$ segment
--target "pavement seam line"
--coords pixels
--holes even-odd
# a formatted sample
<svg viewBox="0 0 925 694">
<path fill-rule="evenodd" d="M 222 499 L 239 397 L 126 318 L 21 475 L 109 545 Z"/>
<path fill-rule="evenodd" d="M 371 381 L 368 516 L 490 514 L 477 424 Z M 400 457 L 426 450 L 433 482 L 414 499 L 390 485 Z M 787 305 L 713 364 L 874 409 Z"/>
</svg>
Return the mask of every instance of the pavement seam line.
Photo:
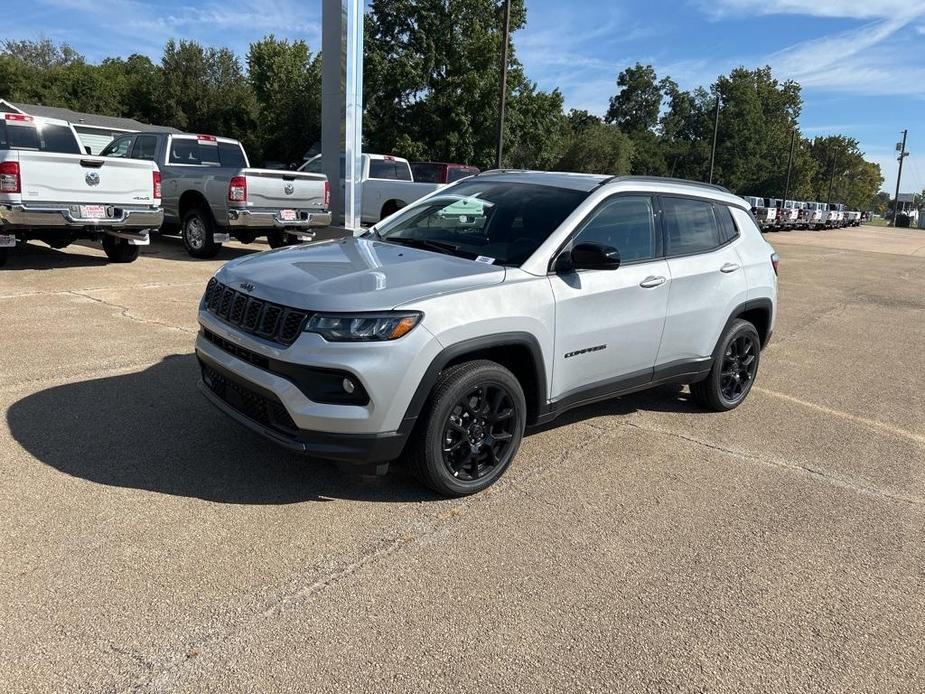
<svg viewBox="0 0 925 694">
<path fill-rule="evenodd" d="M 862 424 L 911 441 L 921 446 L 925 446 L 925 436 L 876 420 L 863 417 L 800 399 L 790 395 L 755 385 L 752 390 L 830 415 L 840 417 L 856 423 Z"/>
<path fill-rule="evenodd" d="M 27 297 L 46 296 L 57 296 L 69 294 L 76 291 L 81 292 L 104 291 L 121 291 L 127 288 L 124 286 L 104 286 L 100 287 L 86 287 L 68 290 L 38 291 L 30 291 L 13 294 L 0 294 L 0 300 L 9 299 L 19 299 Z M 198 281 L 194 282 L 170 283 L 153 283 L 134 285 L 128 288 L 133 290 L 140 289 L 154 289 L 180 287 L 195 286 L 202 286 L 203 282 Z"/>
<path fill-rule="evenodd" d="M 685 434 L 647 426 L 631 422 L 623 422 L 624 426 L 651 433 L 678 438 L 728 455 L 772 467 L 802 473 L 812 478 L 859 493 L 882 498 L 893 501 L 915 505 L 925 505 L 925 499 L 918 497 L 899 494 L 866 484 L 813 467 L 781 458 L 760 456 L 749 452 L 730 448 Z"/>
<path fill-rule="evenodd" d="M 77 290 L 70 290 L 66 293 L 76 296 L 88 299 L 97 303 L 111 307 L 120 310 L 120 315 L 125 318 L 138 323 L 152 325 L 156 325 L 188 334 L 195 335 L 196 331 L 191 329 L 156 320 L 142 318 L 131 314 L 131 309 L 127 307 L 87 294 Z"/>
</svg>

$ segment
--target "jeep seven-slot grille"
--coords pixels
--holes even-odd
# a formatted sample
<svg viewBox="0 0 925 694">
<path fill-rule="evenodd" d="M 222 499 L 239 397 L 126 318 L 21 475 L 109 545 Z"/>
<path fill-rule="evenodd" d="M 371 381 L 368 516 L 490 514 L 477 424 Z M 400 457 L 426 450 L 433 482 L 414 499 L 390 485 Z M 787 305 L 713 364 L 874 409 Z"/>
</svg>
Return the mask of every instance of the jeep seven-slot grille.
<svg viewBox="0 0 925 694">
<path fill-rule="evenodd" d="M 291 345 L 303 330 L 305 323 L 312 313 L 275 304 L 251 297 L 217 281 L 212 277 L 207 286 L 204 299 L 204 304 L 208 312 L 246 332 L 285 346 Z"/>
</svg>

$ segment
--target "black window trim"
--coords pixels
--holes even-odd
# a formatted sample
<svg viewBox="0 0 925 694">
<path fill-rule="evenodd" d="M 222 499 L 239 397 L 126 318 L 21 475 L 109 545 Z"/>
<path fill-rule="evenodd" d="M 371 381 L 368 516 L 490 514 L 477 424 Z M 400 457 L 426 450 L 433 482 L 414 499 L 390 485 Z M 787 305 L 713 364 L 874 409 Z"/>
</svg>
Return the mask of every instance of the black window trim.
<svg viewBox="0 0 925 694">
<path fill-rule="evenodd" d="M 667 231 L 664 224 L 660 224 L 662 239 L 662 247 L 664 251 L 664 258 L 670 259 L 690 257 L 711 254 L 735 242 L 741 238 L 741 232 L 735 224 L 734 216 L 732 219 L 737 232 L 736 236 L 718 245 L 706 250 L 695 251 L 687 253 L 668 254 L 668 246 Z M 711 205 L 715 208 L 719 205 L 731 208 L 731 205 L 708 198 L 690 195 L 671 193 L 669 194 L 657 194 L 659 210 L 658 215 L 660 221 L 663 221 L 663 212 L 661 203 L 662 199 L 668 198 L 677 199 L 684 199 Z M 720 221 L 716 220 L 718 231 Z M 716 210 L 714 209 L 714 220 L 716 215 Z"/>
<path fill-rule="evenodd" d="M 662 215 L 658 193 L 647 191 L 619 191 L 601 200 L 589 213 L 585 215 L 568 236 L 551 256 L 548 265 L 547 274 L 552 275 L 557 274 L 554 268 L 559 257 L 573 242 L 576 237 L 599 211 L 615 200 L 622 197 L 647 197 L 651 200 L 654 216 L 655 254 L 650 258 L 621 262 L 620 267 L 650 263 L 665 259 L 666 244 L 662 227 Z M 578 272 L 586 272 L 584 269 Z"/>
</svg>

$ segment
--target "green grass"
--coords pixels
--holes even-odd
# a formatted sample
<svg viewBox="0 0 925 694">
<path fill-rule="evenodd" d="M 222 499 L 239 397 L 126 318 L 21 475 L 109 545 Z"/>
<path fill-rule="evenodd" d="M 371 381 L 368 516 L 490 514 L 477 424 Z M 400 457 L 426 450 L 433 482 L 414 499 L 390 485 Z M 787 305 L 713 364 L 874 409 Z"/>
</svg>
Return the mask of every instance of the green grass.
<svg viewBox="0 0 925 694">
<path fill-rule="evenodd" d="M 876 218 L 865 222 L 865 224 L 875 226 L 886 227 L 889 225 L 888 221 L 882 218 Z"/>
</svg>

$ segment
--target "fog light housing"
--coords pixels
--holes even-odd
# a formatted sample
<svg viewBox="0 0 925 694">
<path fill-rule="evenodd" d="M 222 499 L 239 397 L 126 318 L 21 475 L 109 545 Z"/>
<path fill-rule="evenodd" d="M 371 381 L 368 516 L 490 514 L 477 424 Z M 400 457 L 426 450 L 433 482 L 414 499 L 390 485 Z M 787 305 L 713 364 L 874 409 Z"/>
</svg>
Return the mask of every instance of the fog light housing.
<svg viewBox="0 0 925 694">
<path fill-rule="evenodd" d="M 342 382 L 342 386 L 345 392 L 349 394 L 353 394 L 356 390 L 356 386 L 353 381 L 349 378 L 344 378 Z"/>
</svg>

